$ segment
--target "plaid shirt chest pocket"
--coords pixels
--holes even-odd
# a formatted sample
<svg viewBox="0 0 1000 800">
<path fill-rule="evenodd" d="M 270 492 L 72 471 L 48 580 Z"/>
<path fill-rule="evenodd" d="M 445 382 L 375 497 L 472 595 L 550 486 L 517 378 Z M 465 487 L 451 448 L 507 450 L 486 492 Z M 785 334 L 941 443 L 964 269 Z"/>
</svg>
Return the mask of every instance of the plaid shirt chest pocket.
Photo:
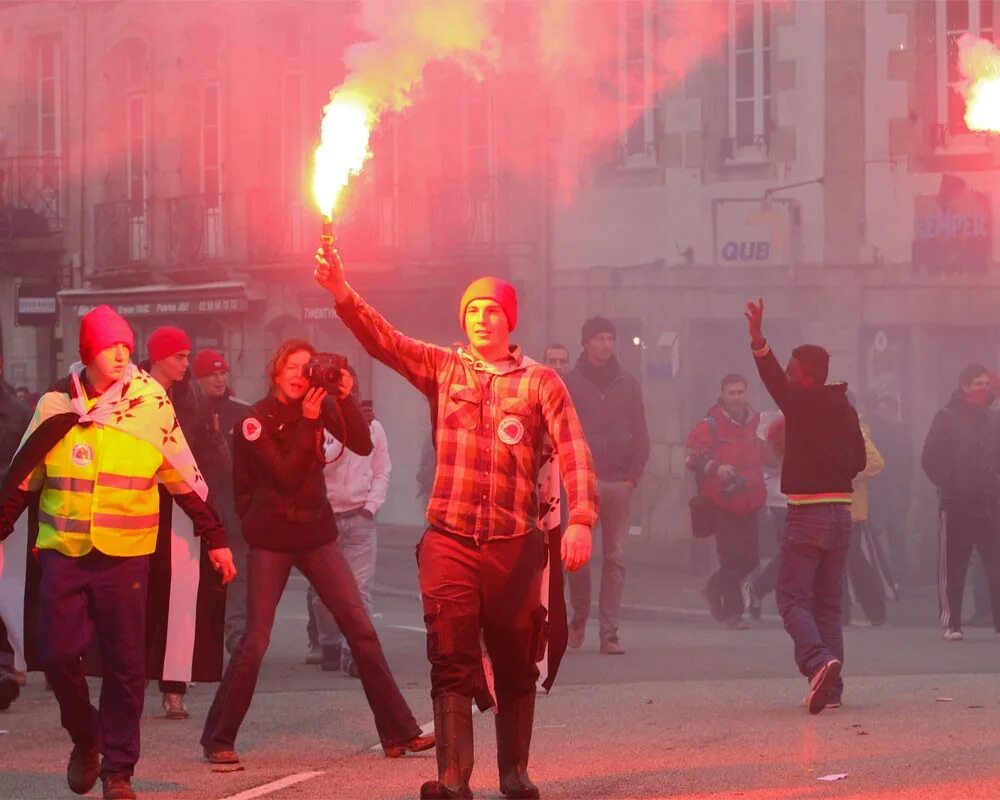
<svg viewBox="0 0 1000 800">
<path fill-rule="evenodd" d="M 539 429 L 541 424 L 541 420 L 537 405 L 532 403 L 526 399 L 518 396 L 501 399 L 499 404 L 500 416 L 497 434 L 501 441 L 509 446 L 533 445 L 538 443 L 541 438 Z"/>
<path fill-rule="evenodd" d="M 482 413 L 482 393 L 476 388 L 458 384 L 452 384 L 449 390 L 444 411 L 444 423 L 448 428 L 474 430 L 479 426 Z"/>
</svg>

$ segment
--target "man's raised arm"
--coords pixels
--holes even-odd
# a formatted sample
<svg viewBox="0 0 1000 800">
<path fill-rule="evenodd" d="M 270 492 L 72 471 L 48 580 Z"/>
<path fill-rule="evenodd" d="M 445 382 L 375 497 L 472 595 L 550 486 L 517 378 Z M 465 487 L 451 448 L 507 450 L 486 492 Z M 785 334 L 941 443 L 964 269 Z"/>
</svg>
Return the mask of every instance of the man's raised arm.
<svg viewBox="0 0 1000 800">
<path fill-rule="evenodd" d="M 450 354 L 446 349 L 408 337 L 398 331 L 360 297 L 346 281 L 343 264 L 337 251 L 318 248 L 314 276 L 318 284 L 330 292 L 334 299 L 337 314 L 369 354 L 399 373 L 424 394 L 430 394 L 436 390 L 437 378 L 443 358 Z"/>
<path fill-rule="evenodd" d="M 762 333 L 762 324 L 764 309 L 763 299 L 759 298 L 757 303 L 749 301 L 744 315 L 747 319 L 751 342 L 751 347 L 756 367 L 764 385 L 780 409 L 785 412 L 790 389 L 787 377 L 785 373 Z"/>
</svg>

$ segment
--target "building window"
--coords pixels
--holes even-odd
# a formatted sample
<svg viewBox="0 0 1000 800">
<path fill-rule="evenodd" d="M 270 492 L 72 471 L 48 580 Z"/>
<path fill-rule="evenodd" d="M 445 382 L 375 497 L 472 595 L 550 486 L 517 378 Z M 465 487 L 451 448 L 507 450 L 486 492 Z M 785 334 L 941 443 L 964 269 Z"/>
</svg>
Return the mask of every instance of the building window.
<svg viewBox="0 0 1000 800">
<path fill-rule="evenodd" d="M 621 0 L 618 7 L 619 39 L 619 119 L 621 163 L 625 168 L 653 166 L 656 162 L 655 139 L 655 109 L 653 83 L 654 6 L 652 0 Z"/>
<path fill-rule="evenodd" d="M 964 118 L 966 107 L 965 100 L 959 86 L 962 80 L 958 60 L 958 41 L 966 32 L 991 41 L 994 37 L 993 11 L 994 0 L 939 0 L 936 5 L 937 108 L 938 135 L 936 139 L 938 146 L 946 144 L 950 138 L 958 136 L 958 144 L 966 143 L 982 147 L 982 142 L 972 139 Z"/>
<path fill-rule="evenodd" d="M 771 25 L 769 0 L 729 0 L 729 137 L 726 155 L 730 160 L 764 160 L 767 156 L 770 130 L 771 98 L 770 74 L 771 70 Z"/>
<path fill-rule="evenodd" d="M 473 193 L 486 193 L 492 172 L 491 161 L 490 132 L 492 128 L 492 109 L 489 95 L 483 83 L 469 83 L 467 86 L 465 110 L 466 179 Z"/>
<path fill-rule="evenodd" d="M 127 98 L 127 127 L 128 145 L 126 151 L 126 172 L 130 222 L 129 255 L 131 261 L 141 261 L 147 257 L 147 238 L 146 215 L 147 178 L 146 104 L 144 95 L 140 93 L 130 93 Z"/>
<path fill-rule="evenodd" d="M 62 42 L 54 36 L 38 40 L 36 47 L 38 86 L 38 153 L 42 158 L 39 174 L 38 190 L 42 207 L 47 215 L 52 216 L 59 205 L 59 195 L 62 147 Z"/>
<path fill-rule="evenodd" d="M 220 117 L 220 93 L 218 84 L 210 83 L 203 86 L 202 99 L 201 151 L 201 193 L 205 211 L 204 248 L 205 256 L 211 258 L 221 256 L 223 243 L 221 190 L 222 186 Z"/>
<path fill-rule="evenodd" d="M 47 38 L 39 42 L 37 48 L 38 64 L 39 130 L 39 153 L 44 156 L 61 156 L 61 144 L 62 122 L 61 117 L 62 51 L 61 44 L 56 38 Z"/>
</svg>

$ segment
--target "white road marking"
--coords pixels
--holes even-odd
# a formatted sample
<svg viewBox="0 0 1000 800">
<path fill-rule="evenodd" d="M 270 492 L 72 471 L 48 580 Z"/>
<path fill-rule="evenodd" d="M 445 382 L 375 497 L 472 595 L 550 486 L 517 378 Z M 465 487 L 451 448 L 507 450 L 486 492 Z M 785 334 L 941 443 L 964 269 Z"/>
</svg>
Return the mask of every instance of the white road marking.
<svg viewBox="0 0 1000 800">
<path fill-rule="evenodd" d="M 232 795 L 225 796 L 219 800 L 252 800 L 288 787 L 311 779 L 326 773 L 324 771 L 310 771 L 290 775 L 272 782 Z"/>
<path fill-rule="evenodd" d="M 388 625 L 384 627 L 395 629 L 405 630 L 415 632 L 422 634 L 426 634 L 426 628 L 418 626 L 400 625 Z"/>
</svg>

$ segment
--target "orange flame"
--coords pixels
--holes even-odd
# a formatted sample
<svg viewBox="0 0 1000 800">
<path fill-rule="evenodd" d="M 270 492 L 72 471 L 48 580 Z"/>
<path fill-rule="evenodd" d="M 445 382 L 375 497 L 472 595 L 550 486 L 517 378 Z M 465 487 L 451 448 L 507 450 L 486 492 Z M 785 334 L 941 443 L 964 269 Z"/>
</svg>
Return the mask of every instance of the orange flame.
<svg viewBox="0 0 1000 800">
<path fill-rule="evenodd" d="M 965 123 L 970 130 L 979 131 L 1000 132 L 1000 53 L 990 41 L 978 38 L 969 34 L 964 34 L 959 40 L 959 69 L 966 81 L 960 86 L 966 101 Z"/>
<path fill-rule="evenodd" d="M 325 106 L 321 129 L 320 143 L 315 150 L 312 189 L 314 200 L 325 218 L 332 219 L 340 197 L 351 176 L 359 174 L 370 155 L 369 140 L 374 121 L 374 111 L 359 95 L 341 91 L 332 94 L 330 103 Z"/>
</svg>

